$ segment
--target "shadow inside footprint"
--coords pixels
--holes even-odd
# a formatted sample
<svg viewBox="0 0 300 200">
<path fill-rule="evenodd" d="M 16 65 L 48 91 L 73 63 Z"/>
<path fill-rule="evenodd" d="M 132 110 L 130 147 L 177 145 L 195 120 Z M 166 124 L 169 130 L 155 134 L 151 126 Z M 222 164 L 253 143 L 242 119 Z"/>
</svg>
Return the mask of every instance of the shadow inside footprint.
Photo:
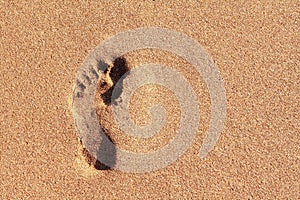
<svg viewBox="0 0 300 200">
<path fill-rule="evenodd" d="M 123 81 L 125 77 L 121 79 L 122 76 L 129 71 L 129 70 L 126 59 L 123 57 L 119 57 L 114 60 L 113 65 L 110 71 L 109 72 L 109 76 L 111 79 L 113 83 L 112 87 L 109 88 L 105 93 L 101 94 L 101 97 L 106 105 L 110 105 L 113 102 L 118 98 L 119 98 L 122 92 L 123 88 Z M 115 91 L 113 97 L 112 95 L 116 85 L 120 79 L 120 81 L 121 81 Z M 108 70 L 107 70 L 103 73 L 108 73 Z"/>
<path fill-rule="evenodd" d="M 109 136 L 107 135 L 106 130 L 102 129 L 103 133 L 107 136 L 107 138 L 103 138 L 98 148 L 96 157 L 92 156 L 86 148 L 83 149 L 82 153 L 89 165 L 92 165 L 95 169 L 100 170 L 108 170 L 112 169 L 115 165 L 116 161 L 116 150 L 113 142 Z M 107 164 L 105 164 L 100 161 L 103 161 Z M 113 145 L 110 144 L 112 143 Z"/>
<path fill-rule="evenodd" d="M 113 61 L 113 65 L 109 68 L 106 63 L 100 63 L 98 67 L 104 70 L 104 75 L 109 76 L 112 82 L 112 86 L 105 91 L 105 92 L 101 94 L 101 97 L 106 106 L 111 105 L 116 99 L 120 97 L 123 89 L 123 81 L 125 77 L 122 76 L 130 71 L 129 70 L 125 57 L 118 57 Z M 84 153 L 90 165 L 92 165 L 98 170 L 109 170 L 113 168 L 116 162 L 116 151 L 115 146 L 113 141 L 110 137 L 109 130 L 104 127 L 100 123 L 102 133 L 107 137 L 102 138 L 101 142 L 97 150 L 97 159 L 93 157 L 89 154 L 86 149 Z M 99 86 L 104 90 L 107 86 L 107 82 L 103 81 Z M 103 164 L 102 162 L 106 163 L 107 165 Z M 119 88 L 116 88 L 116 84 L 117 86 Z"/>
</svg>

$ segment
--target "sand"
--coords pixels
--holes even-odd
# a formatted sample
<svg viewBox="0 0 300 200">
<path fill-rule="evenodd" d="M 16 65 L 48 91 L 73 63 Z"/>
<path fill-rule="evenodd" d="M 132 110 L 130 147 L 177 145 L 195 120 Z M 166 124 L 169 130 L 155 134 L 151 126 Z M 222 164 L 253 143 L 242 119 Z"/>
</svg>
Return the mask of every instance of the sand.
<svg viewBox="0 0 300 200">
<path fill-rule="evenodd" d="M 91 2 L 82 3 L 37 1 L 33 3 L 16 3 L 4 1 L 0 3 L 1 18 L 0 25 L 0 87 L 1 91 L 0 104 L 1 121 L 0 146 L 0 199 L 49 199 L 183 199 L 298 199 L 300 195 L 300 181 L 299 72 L 299 1 L 229 1 L 223 2 L 205 1 L 172 1 L 168 3 L 156 0 L 135 2 L 131 1 Z M 227 113 L 225 127 L 215 148 L 204 160 L 199 159 L 198 153 L 208 127 L 210 104 L 207 88 L 201 76 L 195 77 L 185 61 L 161 51 L 141 51 L 126 55 L 129 65 L 133 67 L 140 63 L 157 61 L 181 70 L 195 88 L 201 109 L 201 124 L 192 146 L 178 160 L 167 167 L 156 171 L 143 174 L 126 173 L 115 170 L 98 170 L 88 164 L 79 140 L 71 109 L 72 96 L 76 72 L 90 52 L 105 39 L 120 32 L 136 28 L 153 26 L 172 29 L 185 34 L 199 42 L 210 55 L 221 72 L 225 85 L 227 101 Z M 117 131 L 112 133 L 113 140 L 123 148 L 138 152 L 153 150 L 162 146 L 174 136 L 167 131 L 177 128 L 176 115 L 181 113 L 176 106 L 176 100 L 169 95 L 164 96 L 163 88 L 154 87 L 144 87 L 136 95 L 131 111 L 133 116 L 145 116 L 145 110 L 158 99 L 166 105 L 173 104 L 175 109 L 165 108 L 173 112 L 165 130 L 149 141 L 141 141 L 131 140 Z M 136 117 L 136 123 L 147 123 L 147 117 Z M 140 110 L 134 109 L 147 96 Z M 106 126 L 114 126 L 108 120 Z M 106 120 L 111 117 L 106 113 Z"/>
</svg>

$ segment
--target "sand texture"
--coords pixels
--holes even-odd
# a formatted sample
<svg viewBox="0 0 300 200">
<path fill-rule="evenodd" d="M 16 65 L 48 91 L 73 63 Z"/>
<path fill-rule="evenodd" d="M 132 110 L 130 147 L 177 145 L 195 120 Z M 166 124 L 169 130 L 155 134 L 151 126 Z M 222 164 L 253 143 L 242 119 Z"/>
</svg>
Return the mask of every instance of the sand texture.
<svg viewBox="0 0 300 200">
<path fill-rule="evenodd" d="M 5 1 L 0 1 L 0 124 L 0 199 L 300 199 L 300 129 L 299 125 L 300 91 L 299 12 L 300 4 L 298 0 L 278 1 L 158 1 L 121 1 L 99 1 L 79 3 L 68 1 L 37 1 L 33 3 Z M 105 39 L 118 33 L 140 27 L 159 27 L 171 29 L 183 33 L 197 41 L 209 54 L 219 69 L 223 79 L 227 97 L 226 118 L 224 129 L 213 151 L 204 159 L 199 159 L 198 153 L 208 128 L 211 102 L 207 87 L 203 79 L 187 61 L 171 53 L 153 49 L 134 51 L 123 56 L 129 70 L 143 63 L 160 63 L 180 71 L 194 88 L 200 108 L 200 125 L 192 145 L 177 161 L 162 169 L 153 172 L 137 174 L 105 169 L 97 165 L 93 166 L 96 162 L 83 148 L 80 143 L 71 109 L 73 91 L 77 71 L 91 51 Z M 101 125 L 116 145 L 133 152 L 147 152 L 159 149 L 174 137 L 179 126 L 180 109 L 173 93 L 165 88 L 155 85 L 147 85 L 140 88 L 133 96 L 129 110 L 135 122 L 141 126 L 150 122 L 147 113 L 152 104 L 161 103 L 169 114 L 166 125 L 155 137 L 147 139 L 136 139 L 123 134 L 114 123 L 109 103 L 105 102 L 107 91 L 114 81 L 106 74 L 103 79 L 109 85 L 98 88 L 97 113 Z"/>
</svg>

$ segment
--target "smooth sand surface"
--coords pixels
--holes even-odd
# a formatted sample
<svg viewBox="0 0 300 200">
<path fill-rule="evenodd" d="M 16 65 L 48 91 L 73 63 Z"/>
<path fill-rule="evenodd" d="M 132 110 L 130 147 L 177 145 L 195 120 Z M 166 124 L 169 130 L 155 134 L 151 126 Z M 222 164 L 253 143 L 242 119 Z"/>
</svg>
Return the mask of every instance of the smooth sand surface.
<svg viewBox="0 0 300 200">
<path fill-rule="evenodd" d="M 300 83 L 299 52 L 299 1 L 228 1 L 224 2 L 202 1 L 172 1 L 167 3 L 157 1 L 119 1 L 86 3 L 56 2 L 38 1 L 34 3 L 16 3 L 0 1 L 0 88 L 1 92 L 0 101 L 1 124 L 0 141 L 0 199 L 93 199 L 284 199 L 300 199 L 300 168 L 299 87 Z M 132 174 L 114 170 L 97 170 L 87 162 L 79 142 L 70 106 L 76 72 L 90 51 L 105 39 L 120 32 L 136 28 L 153 26 L 168 28 L 184 33 L 199 42 L 206 50 L 219 68 L 225 84 L 227 100 L 227 115 L 224 130 L 214 150 L 203 160 L 199 159 L 198 153 L 208 128 L 210 105 L 210 100 L 206 86 L 201 76 L 195 76 L 191 68 L 176 56 L 159 51 L 139 51 L 126 55 L 129 65 L 133 67 L 140 63 L 157 62 L 172 66 L 181 71 L 195 88 L 201 109 L 201 124 L 193 144 L 181 158 L 164 169 L 144 174 Z M 143 117 L 149 105 L 160 99 L 172 113 L 166 128 L 155 138 L 145 141 L 130 140 L 117 131 L 112 133 L 113 140 L 123 148 L 138 152 L 149 151 L 164 145 L 174 136 L 167 131 L 178 128 L 178 120 L 175 116 L 180 113 L 176 106 L 176 100 L 162 88 L 151 86 L 140 89 L 132 101 L 132 114 L 139 124 L 147 123 L 147 117 Z M 109 113 L 105 111 L 103 119 L 110 119 Z M 107 120 L 105 126 L 112 127 L 114 125 Z"/>
</svg>

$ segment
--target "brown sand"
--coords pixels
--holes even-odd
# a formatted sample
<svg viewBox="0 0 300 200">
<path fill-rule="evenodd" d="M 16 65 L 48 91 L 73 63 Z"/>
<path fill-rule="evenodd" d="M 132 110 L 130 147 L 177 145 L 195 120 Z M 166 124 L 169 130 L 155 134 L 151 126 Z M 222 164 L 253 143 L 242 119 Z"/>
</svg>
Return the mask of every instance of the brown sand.
<svg viewBox="0 0 300 200">
<path fill-rule="evenodd" d="M 1 176 L 0 199 L 22 198 L 89 199 L 93 198 L 126 199 L 151 199 L 155 198 L 174 199 L 213 199 L 217 198 L 230 199 L 298 199 L 300 195 L 300 179 L 299 88 L 299 1 L 248 1 L 244 2 L 230 1 L 221 3 L 217 2 L 173 1 L 167 4 L 162 1 L 119 1 L 112 3 L 52 3 L 44 1 L 33 3 L 15 3 L 3 1 L 0 5 L 1 16 L 0 27 L 1 44 L 0 53 L 0 82 L 1 94 L 0 101 L 1 123 L 0 170 Z M 209 53 L 219 68 L 225 83 L 227 99 L 227 117 L 224 130 L 213 152 L 204 160 L 198 159 L 198 152 L 204 138 L 209 118 L 209 98 L 206 87 L 201 77 L 193 77 L 193 72 L 186 73 L 185 62 L 159 51 L 135 52 L 125 56 L 130 65 L 134 66 L 139 63 L 156 61 L 181 69 L 190 82 L 196 87 L 201 108 L 201 125 L 194 143 L 180 159 L 171 165 L 161 170 L 145 174 L 128 174 L 113 170 L 97 170 L 87 164 L 79 144 L 72 114 L 70 110 L 70 99 L 76 71 L 90 51 L 104 39 L 122 31 L 145 26 L 155 26 L 173 29 L 184 33 L 198 41 Z M 165 97 L 159 92 L 164 89 L 154 88 L 142 88 L 133 101 L 132 115 L 142 116 L 152 98 L 161 100 L 167 105 L 170 100 L 176 108 L 176 101 Z M 124 142 L 122 134 L 115 132 L 114 139 L 119 145 L 130 150 L 145 151 L 158 147 L 173 136 L 162 131 L 153 141 L 130 141 Z M 140 111 L 136 113 L 135 106 L 147 94 L 149 98 Z M 167 130 L 176 129 L 176 122 L 168 123 Z M 147 118 L 141 118 L 137 123 L 147 123 Z M 139 142 L 147 145 L 144 149 L 140 147 Z M 151 97 L 149 90 L 157 91 Z M 170 121 L 179 120 L 171 116 Z"/>
</svg>

